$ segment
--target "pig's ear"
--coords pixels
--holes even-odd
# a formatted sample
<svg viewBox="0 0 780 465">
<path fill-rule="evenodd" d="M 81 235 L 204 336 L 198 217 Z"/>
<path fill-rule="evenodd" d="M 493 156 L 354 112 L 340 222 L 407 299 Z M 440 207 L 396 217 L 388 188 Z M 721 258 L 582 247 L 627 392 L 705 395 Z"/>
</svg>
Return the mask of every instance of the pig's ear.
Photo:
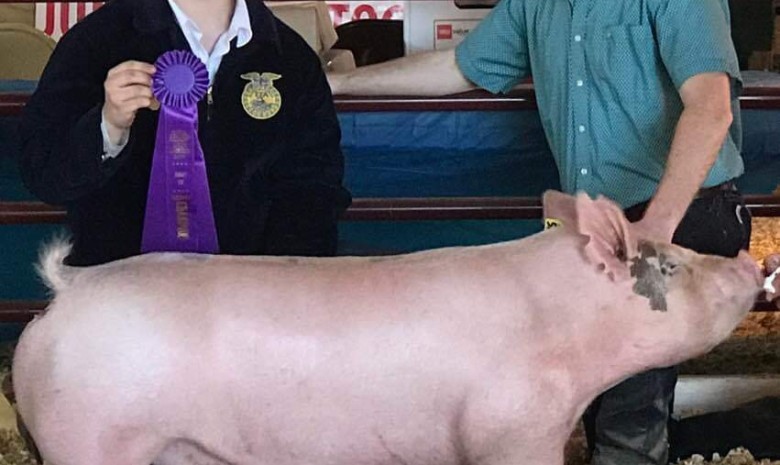
<svg viewBox="0 0 780 465">
<path fill-rule="evenodd" d="M 588 240 L 584 247 L 584 253 L 587 260 L 609 275 L 612 280 L 619 281 L 630 279 L 630 270 L 629 259 L 637 255 L 637 244 L 631 234 L 631 228 L 621 208 L 607 198 L 600 196 L 595 200 L 591 199 L 587 194 L 581 193 L 576 196 L 575 204 L 576 218 L 576 229 L 578 233 L 588 237 Z"/>
<path fill-rule="evenodd" d="M 563 224 L 576 224 L 576 220 L 575 197 L 553 190 L 548 190 L 543 194 L 542 198 L 545 226 L 545 230 Z"/>
</svg>

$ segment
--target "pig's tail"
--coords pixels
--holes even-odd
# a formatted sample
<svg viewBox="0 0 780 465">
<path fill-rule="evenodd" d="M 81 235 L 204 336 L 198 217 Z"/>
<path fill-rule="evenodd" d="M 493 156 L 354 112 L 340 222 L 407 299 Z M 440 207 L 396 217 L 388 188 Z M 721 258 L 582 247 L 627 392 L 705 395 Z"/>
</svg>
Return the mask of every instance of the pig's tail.
<svg viewBox="0 0 780 465">
<path fill-rule="evenodd" d="M 72 245 L 70 241 L 63 237 L 58 237 L 43 246 L 39 255 L 39 260 L 36 266 L 36 271 L 49 289 L 55 293 L 62 291 L 69 286 L 71 279 L 71 273 L 67 272 L 69 268 L 64 263 L 65 258 L 69 255 Z"/>
</svg>

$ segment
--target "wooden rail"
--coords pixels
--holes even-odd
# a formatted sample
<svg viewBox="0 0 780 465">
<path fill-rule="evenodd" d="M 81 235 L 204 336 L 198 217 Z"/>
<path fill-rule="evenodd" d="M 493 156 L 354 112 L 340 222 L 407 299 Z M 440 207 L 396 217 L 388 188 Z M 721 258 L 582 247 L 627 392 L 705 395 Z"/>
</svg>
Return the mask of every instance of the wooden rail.
<svg viewBox="0 0 780 465">
<path fill-rule="evenodd" d="M 349 221 L 412 221 L 435 220 L 487 220 L 540 219 L 543 213 L 540 199 L 533 197 L 434 197 L 430 198 L 356 198 L 342 219 Z M 19 224 L 53 224 L 65 222 L 65 210 L 38 202 L 29 201 L 21 202 L 0 202 L 0 225 Z M 754 217 L 780 217 L 780 197 L 767 195 L 756 196 L 748 195 L 745 203 Z"/>
<path fill-rule="evenodd" d="M 343 219 L 349 221 L 404 221 L 437 220 L 491 219 L 530 219 L 541 218 L 542 208 L 540 199 L 524 197 L 450 197 L 448 198 L 367 198 L 355 199 Z M 0 200 L 0 225 L 19 224 L 38 224 L 63 223 L 65 219 L 65 210 L 36 201 L 9 202 Z"/>
<path fill-rule="evenodd" d="M 343 113 L 354 112 L 373 112 L 406 111 L 410 112 L 431 111 L 508 111 L 537 110 L 536 98 L 532 86 L 528 85 L 514 90 L 505 95 L 494 95 L 482 90 L 476 90 L 460 94 L 438 97 L 369 97 L 336 95 L 334 99 L 336 110 Z M 780 88 L 768 87 L 745 88 L 740 100 L 741 109 L 750 109 L 767 110 L 780 109 Z M 19 116 L 29 97 L 28 93 L 9 92 L 0 94 L 0 116 Z"/>
<path fill-rule="evenodd" d="M 25 323 L 31 320 L 36 316 L 43 312 L 48 302 L 40 300 L 5 300 L 0 302 L 0 323 Z"/>
<path fill-rule="evenodd" d="M 459 94 L 439 97 L 410 97 L 382 96 L 370 97 L 337 95 L 333 98 L 338 112 L 373 112 L 406 111 L 416 112 L 423 111 L 503 111 L 536 110 L 538 105 L 532 84 L 525 84 L 517 87 L 505 95 L 495 95 L 483 90 L 475 90 Z M 763 110 L 780 109 L 780 87 L 746 87 L 739 99 L 741 108 Z"/>
</svg>

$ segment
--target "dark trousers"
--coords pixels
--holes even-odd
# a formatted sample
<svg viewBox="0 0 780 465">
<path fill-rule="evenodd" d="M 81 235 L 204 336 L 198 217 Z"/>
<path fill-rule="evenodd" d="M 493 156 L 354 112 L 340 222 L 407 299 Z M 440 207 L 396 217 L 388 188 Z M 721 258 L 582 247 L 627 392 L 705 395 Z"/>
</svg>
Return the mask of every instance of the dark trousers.
<svg viewBox="0 0 780 465">
<path fill-rule="evenodd" d="M 669 451 L 668 432 L 677 375 L 676 366 L 645 372 L 628 379 L 605 392 L 595 400 L 587 410 L 583 418 L 593 465 L 667 465 Z M 742 197 L 731 182 L 716 187 L 703 190 L 690 206 L 673 237 L 674 243 L 701 253 L 733 257 L 742 249 L 748 249 L 751 231 L 751 219 Z M 626 215 L 632 222 L 640 219 L 647 205 L 641 204 L 626 210 Z"/>
</svg>

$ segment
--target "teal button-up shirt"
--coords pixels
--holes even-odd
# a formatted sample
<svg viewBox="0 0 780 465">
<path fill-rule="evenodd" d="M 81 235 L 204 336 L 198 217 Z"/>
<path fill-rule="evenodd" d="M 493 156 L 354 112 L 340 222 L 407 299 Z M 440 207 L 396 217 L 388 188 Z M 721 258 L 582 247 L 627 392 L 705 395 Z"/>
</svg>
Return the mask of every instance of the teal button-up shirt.
<svg viewBox="0 0 780 465">
<path fill-rule="evenodd" d="M 494 93 L 506 92 L 532 73 L 542 123 L 558 167 L 563 190 L 569 192 L 584 191 L 593 196 L 601 193 L 626 207 L 648 200 L 653 196 L 664 171 L 675 128 L 683 108 L 678 90 L 688 78 L 703 72 L 725 72 L 732 77 L 732 107 L 734 123 L 704 186 L 712 186 L 741 175 L 743 171 L 738 97 L 741 87 L 739 68 L 730 33 L 727 0 L 503 0 L 458 47 L 456 54 L 460 70 L 474 83 Z"/>
</svg>

